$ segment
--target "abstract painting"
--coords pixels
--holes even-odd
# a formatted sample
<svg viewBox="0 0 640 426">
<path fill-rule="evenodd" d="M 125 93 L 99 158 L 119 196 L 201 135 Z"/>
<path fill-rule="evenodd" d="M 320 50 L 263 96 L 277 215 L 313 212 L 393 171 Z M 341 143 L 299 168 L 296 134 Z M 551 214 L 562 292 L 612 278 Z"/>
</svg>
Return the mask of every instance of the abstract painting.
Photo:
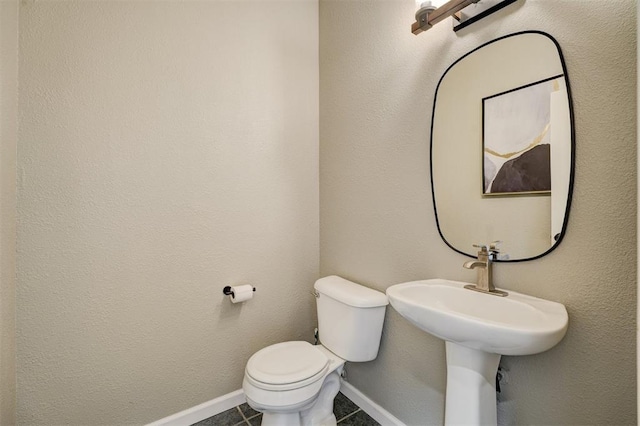
<svg viewBox="0 0 640 426">
<path fill-rule="evenodd" d="M 553 77 L 490 96 L 482 99 L 483 111 L 483 195 L 509 195 L 550 194 L 551 190 L 550 131 L 550 96 L 553 91 L 559 90 L 559 80 L 563 75 Z"/>
</svg>

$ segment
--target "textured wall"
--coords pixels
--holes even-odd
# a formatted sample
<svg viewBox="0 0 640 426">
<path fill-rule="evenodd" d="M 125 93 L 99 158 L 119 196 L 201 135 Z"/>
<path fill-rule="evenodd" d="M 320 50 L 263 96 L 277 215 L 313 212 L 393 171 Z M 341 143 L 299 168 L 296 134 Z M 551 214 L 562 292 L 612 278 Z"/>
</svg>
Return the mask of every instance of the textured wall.
<svg viewBox="0 0 640 426">
<path fill-rule="evenodd" d="M 18 209 L 18 419 L 21 424 L 128 424 L 153 421 L 240 388 L 246 359 L 260 347 L 287 339 L 311 339 L 315 318 L 314 300 L 309 291 L 318 273 L 318 8 L 314 1 L 251 2 L 223 1 L 192 2 L 26 1 L 20 5 L 20 125 Z M 232 305 L 221 293 L 226 284 L 254 283 L 257 297 L 243 305 Z"/>
<path fill-rule="evenodd" d="M 16 216 L 16 157 L 18 102 L 17 89 L 18 39 L 18 0 L 0 0 L 0 177 L 0 425 L 11 425 L 15 423 L 16 387 L 15 306 Z"/>
<path fill-rule="evenodd" d="M 527 29 L 549 32 L 558 40 L 565 55 L 574 100 L 577 147 L 575 192 L 566 239 L 552 254 L 535 261 L 495 266 L 495 282 L 502 287 L 565 303 L 570 317 L 569 333 L 559 345 L 546 353 L 525 357 L 504 357 L 503 364 L 508 370 L 508 381 L 499 400 L 499 424 L 636 424 L 635 332 L 636 296 L 636 4 L 631 0 L 610 1 L 603 10 L 599 1 L 523 0 L 455 34 L 448 23 L 442 23 L 416 38 L 409 31 L 415 5 L 408 0 L 368 2 L 320 0 L 321 274 L 338 274 L 382 290 L 392 284 L 416 279 L 437 277 L 473 281 L 476 273 L 461 268 L 466 258 L 448 249 L 438 236 L 431 199 L 429 177 L 429 127 L 435 87 L 442 72 L 461 55 L 496 37 Z M 379 357 L 375 362 L 347 365 L 351 382 L 406 423 L 411 425 L 442 424 L 445 382 L 444 343 L 416 329 L 389 308 Z"/>
</svg>

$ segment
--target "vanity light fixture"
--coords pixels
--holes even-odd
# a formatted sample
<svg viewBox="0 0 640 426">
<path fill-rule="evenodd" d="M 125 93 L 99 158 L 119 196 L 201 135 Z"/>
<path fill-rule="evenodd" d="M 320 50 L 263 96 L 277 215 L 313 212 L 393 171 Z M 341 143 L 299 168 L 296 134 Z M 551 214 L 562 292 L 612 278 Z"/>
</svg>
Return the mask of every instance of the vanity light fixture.
<svg viewBox="0 0 640 426">
<path fill-rule="evenodd" d="M 448 1 L 444 0 L 415 0 L 418 8 L 415 15 L 416 21 L 412 24 L 411 29 L 412 33 L 416 35 L 431 28 L 435 24 L 451 16 L 455 19 L 453 29 L 457 31 L 518 0 L 452 0 Z"/>
</svg>

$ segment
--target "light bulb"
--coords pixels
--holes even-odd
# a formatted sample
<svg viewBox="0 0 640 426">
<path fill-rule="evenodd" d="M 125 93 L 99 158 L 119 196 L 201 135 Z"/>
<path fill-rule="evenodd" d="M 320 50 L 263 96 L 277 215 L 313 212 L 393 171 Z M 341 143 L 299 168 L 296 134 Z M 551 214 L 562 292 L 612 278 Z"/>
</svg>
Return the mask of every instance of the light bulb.
<svg viewBox="0 0 640 426">
<path fill-rule="evenodd" d="M 448 1 L 446 0 L 415 0 L 416 6 L 417 9 L 426 8 L 435 9 L 441 6 Z"/>
</svg>

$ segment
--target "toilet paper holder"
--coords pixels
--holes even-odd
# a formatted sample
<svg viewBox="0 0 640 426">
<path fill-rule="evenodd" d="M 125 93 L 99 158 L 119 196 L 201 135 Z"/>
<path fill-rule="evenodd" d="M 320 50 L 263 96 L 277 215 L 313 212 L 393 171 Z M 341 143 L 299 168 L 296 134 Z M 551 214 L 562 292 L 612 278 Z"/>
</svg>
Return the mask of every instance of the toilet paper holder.
<svg viewBox="0 0 640 426">
<path fill-rule="evenodd" d="M 225 286 L 223 290 L 223 294 L 225 295 L 229 295 L 233 297 L 235 297 L 234 291 L 233 290 L 231 286 Z M 253 292 L 257 291 L 256 290 L 255 286 L 254 288 L 253 286 Z"/>
</svg>

